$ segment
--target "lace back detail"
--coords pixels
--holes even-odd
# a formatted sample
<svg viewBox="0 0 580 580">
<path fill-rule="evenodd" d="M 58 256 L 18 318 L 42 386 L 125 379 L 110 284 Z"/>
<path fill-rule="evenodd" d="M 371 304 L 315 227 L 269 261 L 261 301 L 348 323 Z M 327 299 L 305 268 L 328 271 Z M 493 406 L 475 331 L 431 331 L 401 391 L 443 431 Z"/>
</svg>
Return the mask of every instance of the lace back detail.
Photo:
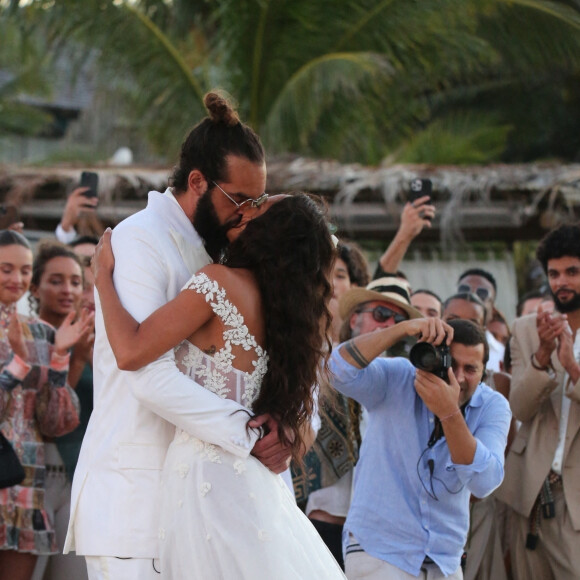
<svg viewBox="0 0 580 580">
<path fill-rule="evenodd" d="M 267 354 L 257 343 L 254 336 L 250 332 L 236 306 L 227 299 L 225 290 L 214 280 L 210 279 L 205 273 L 193 275 L 184 287 L 205 296 L 206 301 L 210 304 L 215 315 L 219 317 L 224 326 L 223 337 L 224 346 L 212 355 L 207 354 L 188 341 L 183 342 L 175 348 L 176 361 L 181 371 L 191 376 L 206 388 L 223 398 L 233 399 L 249 408 L 258 395 L 262 379 L 267 369 Z M 257 358 L 253 362 L 254 370 L 250 373 L 234 368 L 235 356 L 232 352 L 232 346 L 238 346 L 247 351 L 253 350 Z"/>
</svg>

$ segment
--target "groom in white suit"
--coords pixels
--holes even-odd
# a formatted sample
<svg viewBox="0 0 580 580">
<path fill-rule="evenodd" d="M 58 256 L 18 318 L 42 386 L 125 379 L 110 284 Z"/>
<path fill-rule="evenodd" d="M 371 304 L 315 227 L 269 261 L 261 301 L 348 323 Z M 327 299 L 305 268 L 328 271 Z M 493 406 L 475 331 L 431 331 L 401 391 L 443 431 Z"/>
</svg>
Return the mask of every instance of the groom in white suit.
<svg viewBox="0 0 580 580">
<path fill-rule="evenodd" d="M 256 424 L 266 422 L 271 433 L 258 441 L 257 430 L 246 430 L 248 416 L 236 402 L 218 397 L 182 374 L 176 367 L 172 350 L 137 372 L 119 371 L 106 335 L 100 304 L 97 299 L 94 357 L 94 410 L 85 436 L 72 487 L 71 516 L 65 548 L 85 556 L 90 580 L 133 580 L 158 579 L 158 515 L 160 475 L 168 445 L 173 438 L 175 426 L 242 457 L 252 453 L 273 471 L 284 471 L 289 453 L 277 440 L 275 421 L 268 417 L 257 418 Z M 194 273 L 217 256 L 227 242 L 224 232 L 264 210 L 258 208 L 265 200 L 266 169 L 263 149 L 258 137 L 249 127 L 213 112 L 212 104 L 217 98 L 205 99 L 210 115 L 194 128 L 183 144 L 179 163 L 172 177 L 172 186 L 163 193 L 150 192 L 147 207 L 121 223 L 113 232 L 112 242 L 116 260 L 114 282 L 122 303 L 139 322 L 175 296 Z"/>
</svg>

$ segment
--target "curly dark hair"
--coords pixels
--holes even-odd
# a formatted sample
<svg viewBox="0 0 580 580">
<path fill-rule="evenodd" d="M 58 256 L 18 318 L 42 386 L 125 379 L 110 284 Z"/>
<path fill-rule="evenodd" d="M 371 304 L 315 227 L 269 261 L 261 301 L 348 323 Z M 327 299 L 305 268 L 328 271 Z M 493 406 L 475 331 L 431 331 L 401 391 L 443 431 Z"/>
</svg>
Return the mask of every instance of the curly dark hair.
<svg viewBox="0 0 580 580">
<path fill-rule="evenodd" d="M 540 241 L 536 251 L 536 255 L 546 273 L 549 260 L 565 257 L 573 257 L 580 258 L 580 222 L 572 224 L 564 224 L 552 230 Z"/>
<path fill-rule="evenodd" d="M 84 272 L 83 265 L 80 258 L 70 247 L 53 240 L 45 240 L 40 242 L 36 250 L 34 258 L 32 271 L 31 286 L 38 287 L 47 265 L 53 259 L 59 257 L 71 258 L 79 265 L 84 286 Z M 39 309 L 39 300 L 30 293 L 28 299 L 30 312 L 38 315 Z"/>
<path fill-rule="evenodd" d="M 208 116 L 196 125 L 190 132 L 182 145 L 178 164 L 174 169 L 170 182 L 176 193 L 185 192 L 188 186 L 188 178 L 192 170 L 197 169 L 203 174 L 207 181 L 228 181 L 226 156 L 233 155 L 245 158 L 254 163 L 262 163 L 265 159 L 265 152 L 258 136 L 251 128 L 241 122 L 236 112 L 225 98 L 213 91 L 204 96 L 204 104 L 208 112 Z"/>
<path fill-rule="evenodd" d="M 265 347 L 269 357 L 268 368 L 259 394 L 251 410 L 257 415 L 269 413 L 278 421 L 280 441 L 292 445 L 294 459 L 298 459 L 302 450 L 301 427 L 309 421 L 314 409 L 313 390 L 326 366 L 331 347 L 329 335 L 331 316 L 327 305 L 333 293 L 329 279 L 335 256 L 335 252 L 322 206 L 306 193 L 295 193 L 277 202 L 263 215 L 249 222 L 244 231 L 228 248 L 222 262 L 228 267 L 248 269 L 255 275 L 260 290 L 265 327 Z M 285 430 L 290 429 L 293 436 L 289 438 Z"/>
<path fill-rule="evenodd" d="M 365 287 L 370 281 L 370 276 L 368 268 L 368 263 L 362 251 L 356 243 L 349 241 L 340 240 L 337 246 L 337 258 L 340 258 L 346 264 L 351 284 L 354 284 L 360 287 Z"/>
</svg>

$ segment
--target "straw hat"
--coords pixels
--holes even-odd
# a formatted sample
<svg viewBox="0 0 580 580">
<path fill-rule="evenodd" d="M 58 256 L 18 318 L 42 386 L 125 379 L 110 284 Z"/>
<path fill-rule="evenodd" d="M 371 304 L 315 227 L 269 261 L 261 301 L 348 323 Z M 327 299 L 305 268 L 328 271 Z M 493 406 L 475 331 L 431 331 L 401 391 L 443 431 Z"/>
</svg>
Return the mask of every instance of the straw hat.
<svg viewBox="0 0 580 580">
<path fill-rule="evenodd" d="M 399 278 L 394 277 L 383 277 L 372 281 L 364 288 L 356 287 L 349 290 L 340 298 L 339 305 L 339 315 L 344 319 L 358 306 L 363 303 L 380 300 L 389 302 L 399 307 L 407 313 L 410 319 L 419 318 L 424 317 L 420 312 L 410 305 L 410 297 L 409 286 L 407 282 Z"/>
</svg>

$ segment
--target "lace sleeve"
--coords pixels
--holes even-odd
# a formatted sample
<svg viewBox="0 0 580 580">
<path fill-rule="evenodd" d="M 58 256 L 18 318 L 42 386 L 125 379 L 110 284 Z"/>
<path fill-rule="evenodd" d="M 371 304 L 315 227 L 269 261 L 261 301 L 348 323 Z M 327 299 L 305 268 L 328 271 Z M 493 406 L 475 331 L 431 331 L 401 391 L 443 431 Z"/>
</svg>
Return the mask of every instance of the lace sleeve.
<svg viewBox="0 0 580 580">
<path fill-rule="evenodd" d="M 203 294 L 207 302 L 215 301 L 218 295 L 223 295 L 224 292 L 216 281 L 209 278 L 204 272 L 194 274 L 183 287 L 182 290 L 193 290 L 199 294 Z"/>
</svg>

